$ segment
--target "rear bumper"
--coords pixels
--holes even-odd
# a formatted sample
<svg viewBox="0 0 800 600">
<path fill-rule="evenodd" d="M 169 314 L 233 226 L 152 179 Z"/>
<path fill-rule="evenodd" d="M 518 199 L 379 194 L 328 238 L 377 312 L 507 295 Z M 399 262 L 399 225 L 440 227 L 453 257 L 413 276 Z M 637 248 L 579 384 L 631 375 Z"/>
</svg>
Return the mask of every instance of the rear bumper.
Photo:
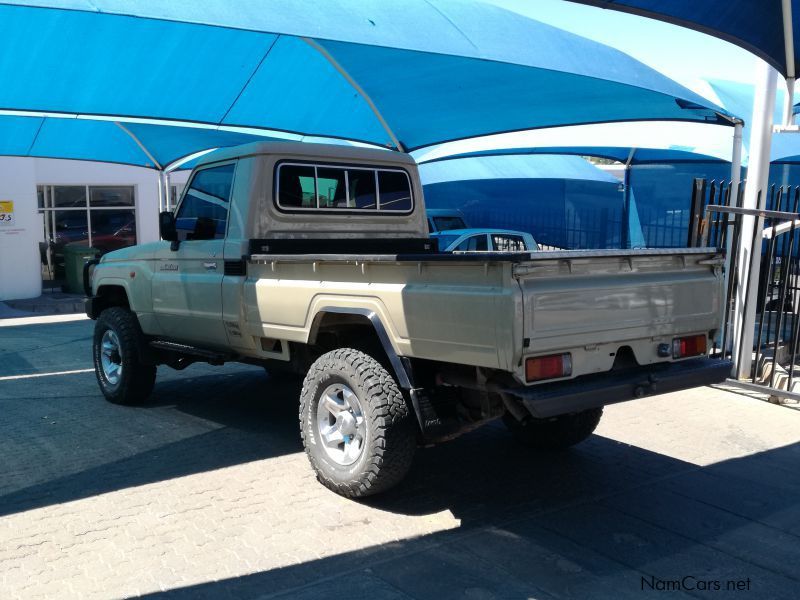
<svg viewBox="0 0 800 600">
<path fill-rule="evenodd" d="M 723 382 L 731 374 L 732 362 L 725 360 L 702 358 L 679 362 L 585 376 L 568 381 L 525 387 L 506 388 L 498 391 L 520 399 L 531 415 L 537 418 L 546 418 L 640 398 L 700 386 Z"/>
</svg>

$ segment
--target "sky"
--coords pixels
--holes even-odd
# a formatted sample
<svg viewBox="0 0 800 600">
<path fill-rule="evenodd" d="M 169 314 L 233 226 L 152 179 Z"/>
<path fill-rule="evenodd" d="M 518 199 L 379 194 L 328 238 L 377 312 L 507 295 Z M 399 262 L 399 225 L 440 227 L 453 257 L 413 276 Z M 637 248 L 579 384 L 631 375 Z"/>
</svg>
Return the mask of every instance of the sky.
<svg viewBox="0 0 800 600">
<path fill-rule="evenodd" d="M 754 83 L 757 58 L 745 50 L 716 38 L 681 27 L 612 10 L 597 8 L 560 0 L 483 0 L 487 2 L 621 50 L 700 94 L 715 100 L 714 94 L 702 81 L 707 78 Z"/>
</svg>

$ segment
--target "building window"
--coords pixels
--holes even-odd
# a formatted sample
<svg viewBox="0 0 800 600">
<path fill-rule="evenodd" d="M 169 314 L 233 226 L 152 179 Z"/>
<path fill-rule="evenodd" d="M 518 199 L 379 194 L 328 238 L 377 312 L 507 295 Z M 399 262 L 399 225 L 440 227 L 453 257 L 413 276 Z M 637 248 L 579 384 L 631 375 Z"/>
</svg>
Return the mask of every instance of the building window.
<svg viewBox="0 0 800 600">
<path fill-rule="evenodd" d="M 43 277 L 47 280 L 59 280 L 64 278 L 64 247 L 69 244 L 80 244 L 96 248 L 101 254 L 136 244 L 137 239 L 134 186 L 40 185 L 37 189 L 39 211 L 43 216 L 45 242 L 41 246 L 41 257 L 43 268 Z"/>
</svg>

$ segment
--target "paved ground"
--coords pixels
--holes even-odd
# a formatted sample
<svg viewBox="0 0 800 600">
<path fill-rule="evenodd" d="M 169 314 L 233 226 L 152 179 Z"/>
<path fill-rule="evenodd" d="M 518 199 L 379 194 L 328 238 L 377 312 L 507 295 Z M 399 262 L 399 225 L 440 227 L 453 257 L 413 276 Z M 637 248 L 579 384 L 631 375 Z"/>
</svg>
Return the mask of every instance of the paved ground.
<svg viewBox="0 0 800 600">
<path fill-rule="evenodd" d="M 490 426 L 448 444 L 419 451 L 412 475 L 397 492 L 369 502 L 345 501 L 316 484 L 299 446 L 294 386 L 271 382 L 259 368 L 194 366 L 181 373 L 163 370 L 151 405 L 136 409 L 105 404 L 88 369 L 91 321 L 0 328 L 0 598 L 106 598 L 136 595 L 199 598 L 546 598 L 747 597 L 757 599 L 797 598 L 800 587 L 800 412 L 718 390 L 705 388 L 609 408 L 597 436 L 572 451 L 558 455 L 536 455 L 515 446 L 501 426 Z M 667 592 L 677 580 L 683 580 L 684 592 Z M 70 373 L 33 378 L 25 376 L 52 372 Z"/>
<path fill-rule="evenodd" d="M 37 298 L 0 302 L 0 319 L 36 315 L 54 315 L 84 313 L 83 295 L 66 293 L 53 289 L 49 289 Z"/>
</svg>

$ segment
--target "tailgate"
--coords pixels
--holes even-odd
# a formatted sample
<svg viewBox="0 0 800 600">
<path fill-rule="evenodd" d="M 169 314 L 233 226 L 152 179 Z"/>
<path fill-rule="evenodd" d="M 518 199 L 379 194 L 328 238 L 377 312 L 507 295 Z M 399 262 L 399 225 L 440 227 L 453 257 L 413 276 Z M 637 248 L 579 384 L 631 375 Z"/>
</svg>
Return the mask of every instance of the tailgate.
<svg viewBox="0 0 800 600">
<path fill-rule="evenodd" d="M 601 251 L 543 252 L 514 267 L 514 275 L 522 289 L 524 308 L 524 336 L 527 340 L 526 355 L 579 347 L 584 348 L 633 340 L 668 338 L 677 333 L 709 332 L 720 327 L 723 293 L 722 254 L 715 249 L 694 248 L 689 249 Z"/>
</svg>

